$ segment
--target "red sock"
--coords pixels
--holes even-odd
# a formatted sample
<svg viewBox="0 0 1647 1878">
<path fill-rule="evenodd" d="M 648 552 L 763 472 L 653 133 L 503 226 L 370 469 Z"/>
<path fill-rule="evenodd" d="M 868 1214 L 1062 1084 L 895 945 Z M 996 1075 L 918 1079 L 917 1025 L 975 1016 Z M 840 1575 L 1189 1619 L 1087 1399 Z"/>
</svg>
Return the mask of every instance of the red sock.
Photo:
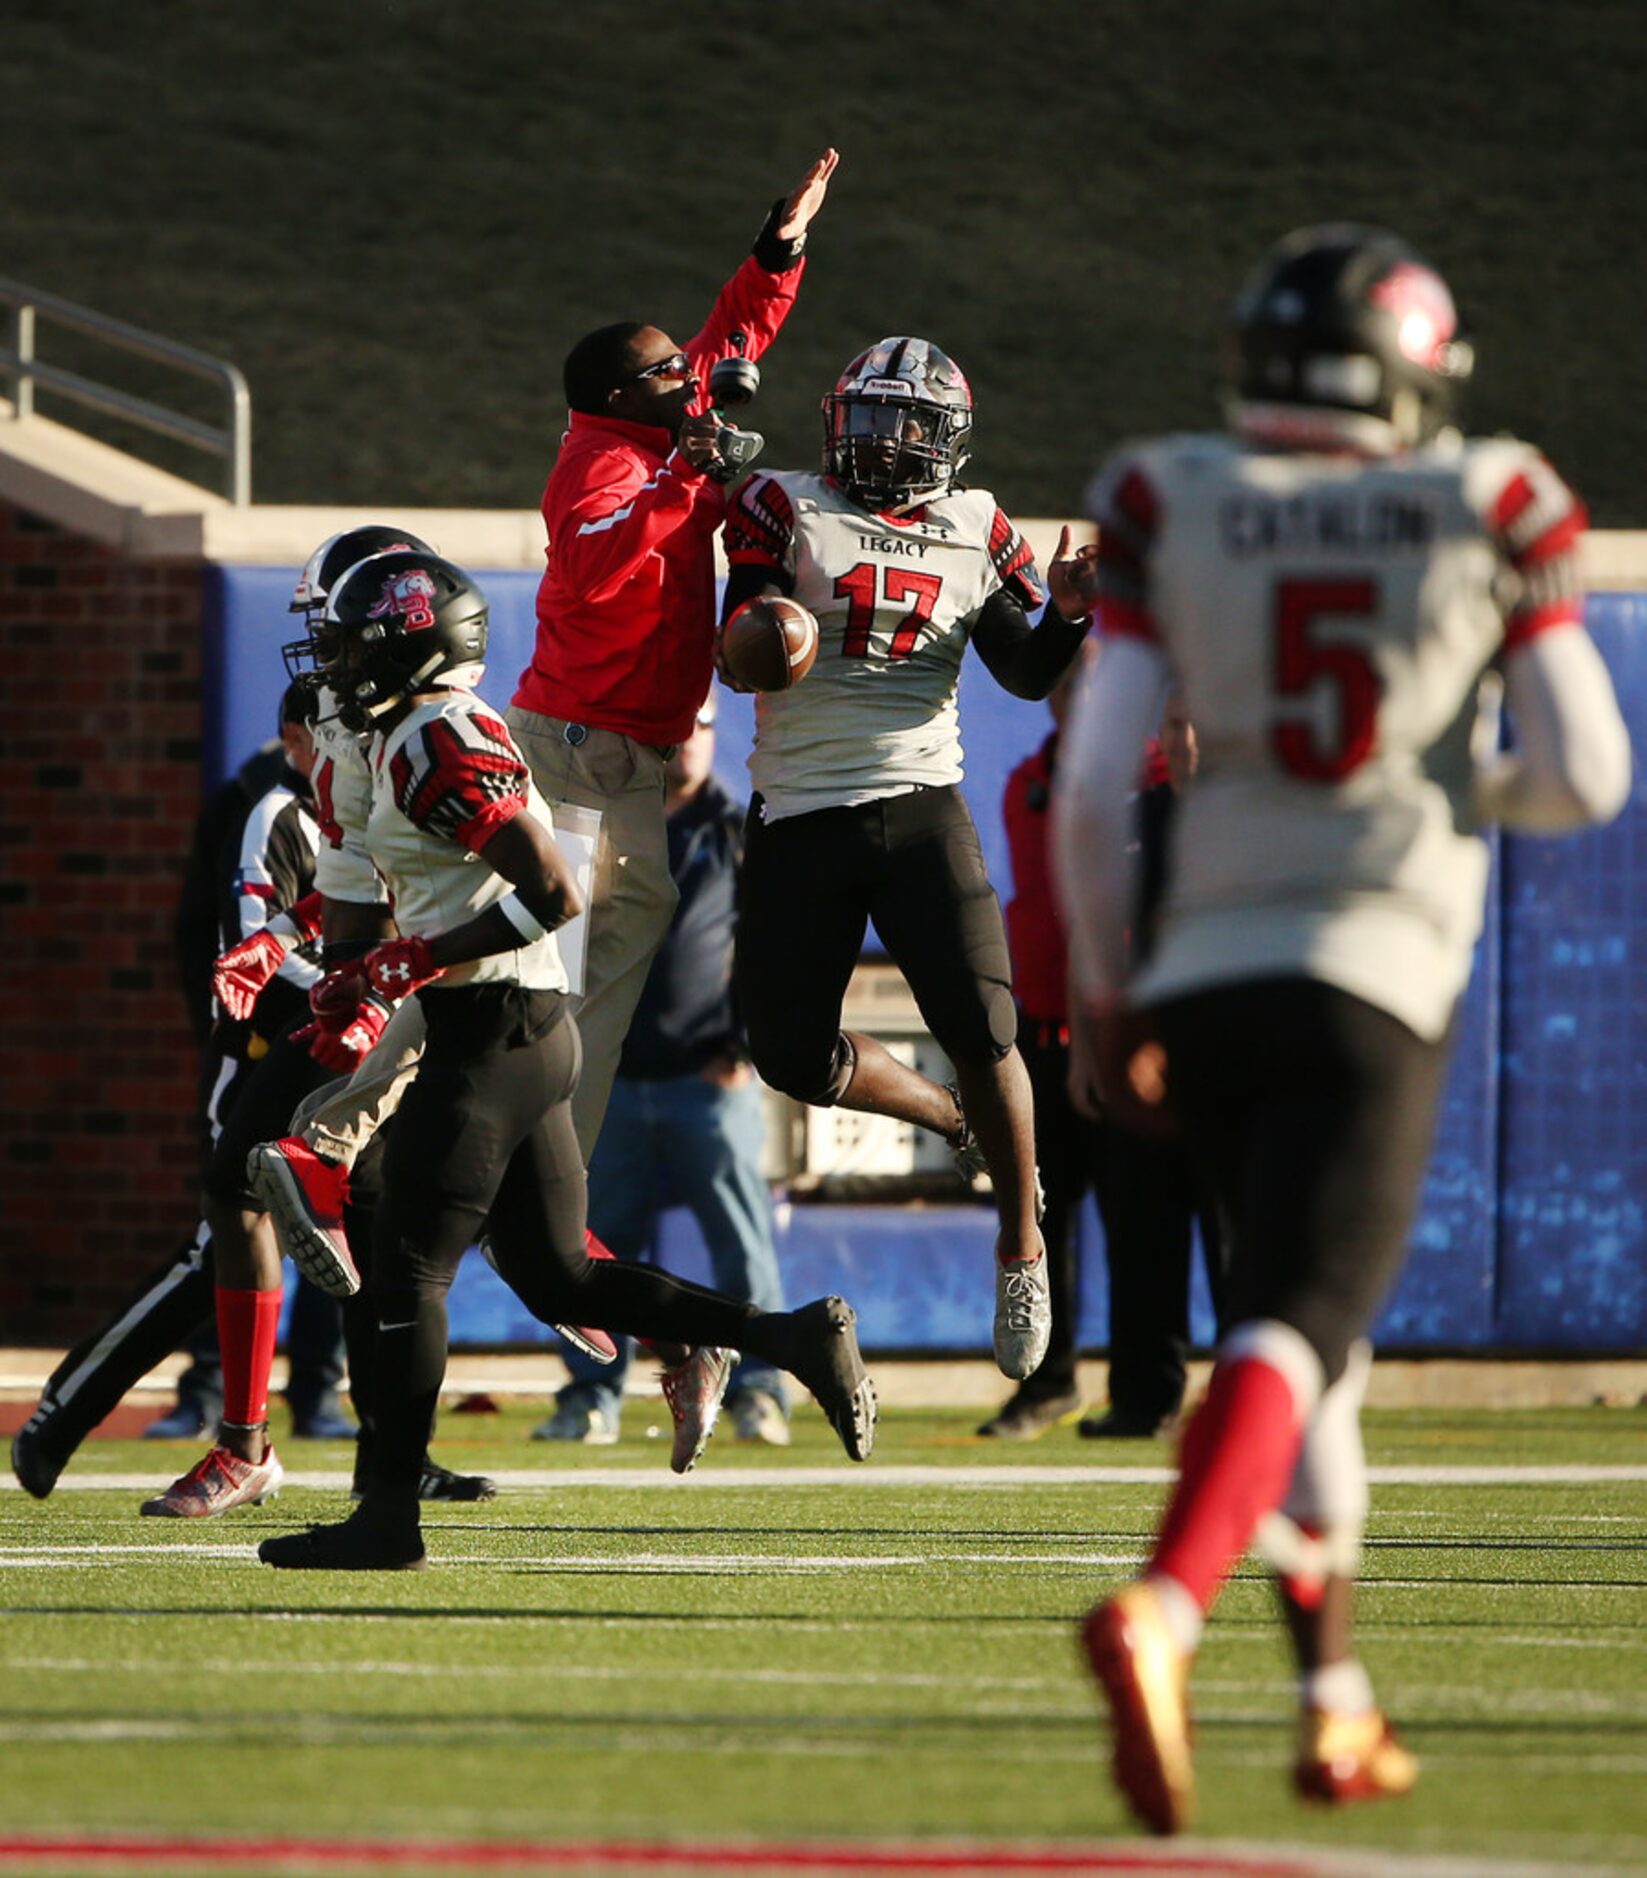
<svg viewBox="0 0 1647 1878">
<path fill-rule="evenodd" d="M 224 1421 L 242 1426 L 254 1426 L 267 1421 L 269 1383 L 282 1299 L 282 1290 L 237 1290 L 219 1286 L 216 1290 L 216 1312 L 222 1365 Z"/>
<path fill-rule="evenodd" d="M 1256 1355 L 1217 1365 L 1207 1397 L 1185 1431 L 1180 1448 L 1180 1475 L 1163 1521 L 1150 1568 L 1177 1580 L 1208 1611 L 1225 1576 L 1246 1548 L 1262 1516 L 1282 1503 L 1291 1479 L 1302 1438 L 1302 1425 L 1292 1387 L 1280 1369 Z"/>
</svg>

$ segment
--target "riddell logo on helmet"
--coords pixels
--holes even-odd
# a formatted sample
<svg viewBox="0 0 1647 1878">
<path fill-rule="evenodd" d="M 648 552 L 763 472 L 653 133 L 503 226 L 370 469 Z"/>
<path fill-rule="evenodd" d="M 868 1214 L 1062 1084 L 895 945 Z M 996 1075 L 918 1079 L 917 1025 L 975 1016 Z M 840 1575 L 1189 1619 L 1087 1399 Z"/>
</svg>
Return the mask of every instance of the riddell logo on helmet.
<svg viewBox="0 0 1647 1878">
<path fill-rule="evenodd" d="M 425 572 L 413 569 L 385 582 L 380 599 L 367 610 L 369 619 L 398 618 L 407 632 L 432 629 L 436 623 L 433 604 L 437 591 L 433 578 Z"/>
<path fill-rule="evenodd" d="M 1445 362 L 1445 349 L 1457 330 L 1457 314 L 1450 292 L 1441 278 L 1427 268 L 1410 262 L 1398 265 L 1369 292 L 1370 302 L 1390 314 L 1395 323 L 1397 346 L 1403 356 L 1425 369 L 1439 370 Z"/>
</svg>

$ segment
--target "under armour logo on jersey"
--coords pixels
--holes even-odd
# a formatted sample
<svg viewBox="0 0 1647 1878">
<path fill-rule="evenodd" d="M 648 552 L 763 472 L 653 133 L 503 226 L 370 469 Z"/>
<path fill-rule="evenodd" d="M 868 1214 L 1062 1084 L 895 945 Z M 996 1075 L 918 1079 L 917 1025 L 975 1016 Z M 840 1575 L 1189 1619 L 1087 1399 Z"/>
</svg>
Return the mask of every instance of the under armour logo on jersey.
<svg viewBox="0 0 1647 1878">
<path fill-rule="evenodd" d="M 380 599 L 367 610 L 369 619 L 398 618 L 406 631 L 418 631 L 433 628 L 435 624 L 434 602 L 437 592 L 433 578 L 422 569 L 413 569 L 385 581 Z"/>
</svg>

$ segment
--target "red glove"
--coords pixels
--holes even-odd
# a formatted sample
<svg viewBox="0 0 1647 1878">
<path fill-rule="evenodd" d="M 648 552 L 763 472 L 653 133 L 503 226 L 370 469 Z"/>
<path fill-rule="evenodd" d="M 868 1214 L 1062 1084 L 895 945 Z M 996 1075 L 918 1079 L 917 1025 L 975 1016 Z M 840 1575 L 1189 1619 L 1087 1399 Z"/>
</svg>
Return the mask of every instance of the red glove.
<svg viewBox="0 0 1647 1878">
<path fill-rule="evenodd" d="M 250 1018 L 260 993 L 278 972 L 288 956 L 288 948 L 273 934 L 261 929 L 220 956 L 213 966 L 212 981 L 214 994 L 229 1016 L 239 1021 Z"/>
<path fill-rule="evenodd" d="M 392 940 L 378 946 L 359 961 L 373 991 L 392 1002 L 402 999 L 442 974 L 444 969 L 433 964 L 428 943 L 422 936 Z"/>
<path fill-rule="evenodd" d="M 352 1013 L 339 1012 L 334 1019 L 319 1015 L 310 1023 L 291 1033 L 291 1041 L 306 1043 L 312 1057 L 323 1066 L 341 1073 L 352 1072 L 381 1036 L 391 1014 L 389 1005 L 369 991 Z"/>
<path fill-rule="evenodd" d="M 316 1019 L 335 1032 L 359 1009 L 370 988 L 365 976 L 363 959 L 355 959 L 344 965 L 331 969 L 309 989 L 309 1002 Z"/>
<path fill-rule="evenodd" d="M 316 891 L 306 896 L 285 909 L 284 917 L 292 923 L 301 942 L 308 943 L 320 938 L 322 934 L 323 895 Z"/>
</svg>

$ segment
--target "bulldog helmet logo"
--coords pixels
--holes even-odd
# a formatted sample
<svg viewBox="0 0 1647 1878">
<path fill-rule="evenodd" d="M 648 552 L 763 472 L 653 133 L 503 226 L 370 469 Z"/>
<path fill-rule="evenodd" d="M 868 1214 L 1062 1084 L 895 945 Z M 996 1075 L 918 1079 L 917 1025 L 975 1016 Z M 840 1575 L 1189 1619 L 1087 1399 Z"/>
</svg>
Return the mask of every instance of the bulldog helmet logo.
<svg viewBox="0 0 1647 1878">
<path fill-rule="evenodd" d="M 423 570 L 413 569 L 385 581 L 381 596 L 368 610 L 368 617 L 374 620 L 394 618 L 399 620 L 404 630 L 414 632 L 433 628 L 436 622 L 434 607 L 437 591 L 433 578 Z"/>
</svg>

